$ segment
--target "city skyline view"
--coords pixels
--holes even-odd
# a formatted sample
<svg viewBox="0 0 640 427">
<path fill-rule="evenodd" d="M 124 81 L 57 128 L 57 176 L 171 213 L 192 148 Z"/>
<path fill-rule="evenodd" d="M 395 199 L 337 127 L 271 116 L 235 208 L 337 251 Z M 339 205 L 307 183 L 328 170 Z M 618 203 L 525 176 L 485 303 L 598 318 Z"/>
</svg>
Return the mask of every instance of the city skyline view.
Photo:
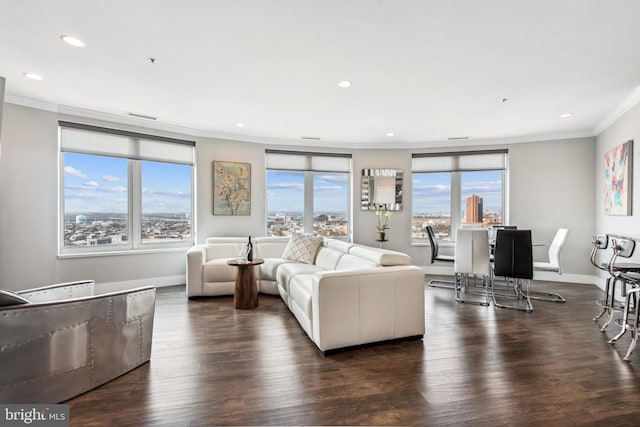
<svg viewBox="0 0 640 427">
<path fill-rule="evenodd" d="M 65 152 L 64 157 L 64 213 L 128 213 L 128 159 L 120 158 Z M 141 161 L 142 173 L 142 214 L 173 213 L 180 213 L 186 217 L 191 215 L 191 167 L 186 165 L 147 161 Z"/>
<path fill-rule="evenodd" d="M 412 212 L 417 213 L 449 213 L 451 208 L 451 173 L 413 173 L 413 205 Z M 503 192 L 502 171 L 461 172 L 461 188 L 463 201 L 474 193 L 483 197 L 485 210 L 502 211 L 502 197 Z"/>
</svg>

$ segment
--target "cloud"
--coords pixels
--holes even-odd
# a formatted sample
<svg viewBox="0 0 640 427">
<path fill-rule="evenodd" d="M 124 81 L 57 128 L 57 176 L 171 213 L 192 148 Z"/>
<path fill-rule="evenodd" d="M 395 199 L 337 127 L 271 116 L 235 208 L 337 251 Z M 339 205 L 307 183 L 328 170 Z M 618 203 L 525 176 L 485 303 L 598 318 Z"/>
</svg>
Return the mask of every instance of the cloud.
<svg viewBox="0 0 640 427">
<path fill-rule="evenodd" d="M 68 191 L 85 190 L 92 190 L 96 192 L 107 193 L 122 193 L 128 191 L 127 187 L 123 186 L 102 186 L 94 181 L 89 181 L 85 183 L 80 185 L 66 185 L 64 189 Z"/>
<path fill-rule="evenodd" d="M 303 183 L 283 182 L 281 183 L 273 183 L 268 185 L 269 190 L 270 189 L 293 189 L 303 191 L 304 189 L 304 185 Z"/>
<path fill-rule="evenodd" d="M 179 190 L 155 190 L 144 187 L 142 191 L 144 195 L 157 196 L 166 196 L 176 198 L 190 198 L 190 194 Z"/>
<path fill-rule="evenodd" d="M 122 180 L 118 177 L 111 175 L 105 175 L 100 178 L 103 180 L 109 182 L 121 182 Z"/>
<path fill-rule="evenodd" d="M 318 176 L 319 179 L 326 182 L 335 183 L 346 183 L 348 180 L 348 175 L 346 174 L 333 174 L 329 175 L 324 175 Z"/>
<path fill-rule="evenodd" d="M 128 190 L 127 187 L 121 186 L 115 186 L 111 187 L 103 187 L 102 186 L 101 191 L 112 193 L 120 193 L 125 192 Z"/>
<path fill-rule="evenodd" d="M 413 191 L 414 195 L 422 197 L 435 196 L 448 195 L 450 192 L 450 185 L 435 184 L 433 185 L 420 185 L 414 186 Z"/>
<path fill-rule="evenodd" d="M 89 177 L 88 176 L 79 170 L 74 168 L 70 166 L 65 166 L 64 169 L 64 174 L 67 176 L 73 176 L 85 179 Z"/>
</svg>

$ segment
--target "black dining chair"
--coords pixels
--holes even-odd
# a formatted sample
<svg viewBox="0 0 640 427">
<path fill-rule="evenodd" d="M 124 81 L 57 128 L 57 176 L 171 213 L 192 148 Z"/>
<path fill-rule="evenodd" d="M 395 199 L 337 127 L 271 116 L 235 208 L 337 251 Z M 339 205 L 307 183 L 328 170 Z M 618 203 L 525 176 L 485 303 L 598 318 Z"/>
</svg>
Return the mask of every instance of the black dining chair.
<svg viewBox="0 0 640 427">
<path fill-rule="evenodd" d="M 497 230 L 494 254 L 494 264 L 493 273 L 495 277 L 505 277 L 503 289 L 499 289 L 497 284 L 494 280 L 492 292 L 493 300 L 496 307 L 520 310 L 529 312 L 534 310 L 528 293 L 530 281 L 533 277 L 533 258 L 532 253 L 531 230 L 504 230 Z"/>
<path fill-rule="evenodd" d="M 439 244 L 432 226 L 428 224 L 426 227 L 427 235 L 429 239 L 431 248 L 431 264 L 433 264 L 437 261 L 453 264 L 455 260 L 455 256 L 443 255 L 439 254 Z M 428 285 L 432 287 L 442 287 L 446 288 L 455 289 L 456 285 L 456 281 L 449 281 L 433 279 L 428 282 Z"/>
</svg>

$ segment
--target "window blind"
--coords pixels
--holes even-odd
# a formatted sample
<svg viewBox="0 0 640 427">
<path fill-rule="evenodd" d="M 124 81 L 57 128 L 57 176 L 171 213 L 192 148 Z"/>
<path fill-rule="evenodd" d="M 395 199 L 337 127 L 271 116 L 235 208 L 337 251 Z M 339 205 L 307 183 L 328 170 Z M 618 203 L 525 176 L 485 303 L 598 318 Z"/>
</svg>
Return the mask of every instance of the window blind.
<svg viewBox="0 0 640 427">
<path fill-rule="evenodd" d="M 351 170 L 351 154 L 343 154 L 304 152 L 285 151 L 275 150 L 265 150 L 266 162 L 266 168 L 276 170 L 303 171 L 330 172 L 344 172 L 349 173 Z"/>
<path fill-rule="evenodd" d="M 138 133 L 68 122 L 60 121 L 60 147 L 61 151 L 117 157 L 138 160 L 158 161 L 177 164 L 194 165 L 194 141 L 190 141 Z"/>
<path fill-rule="evenodd" d="M 506 170 L 508 150 L 492 150 L 488 151 L 475 151 L 459 152 L 437 153 L 421 153 L 412 155 L 412 172 L 452 172 L 471 171 L 494 170 Z"/>
</svg>

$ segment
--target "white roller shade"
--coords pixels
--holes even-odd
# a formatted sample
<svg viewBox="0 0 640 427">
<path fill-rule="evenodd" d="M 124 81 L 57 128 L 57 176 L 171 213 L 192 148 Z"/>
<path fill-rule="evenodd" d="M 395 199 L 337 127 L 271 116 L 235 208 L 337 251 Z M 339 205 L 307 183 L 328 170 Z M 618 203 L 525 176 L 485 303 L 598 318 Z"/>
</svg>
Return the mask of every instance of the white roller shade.
<svg viewBox="0 0 640 427">
<path fill-rule="evenodd" d="M 93 127 L 80 128 L 70 127 L 61 124 L 60 131 L 60 143 L 61 151 L 117 157 L 138 160 L 147 160 L 190 165 L 194 165 L 194 143 L 189 141 L 172 140 L 168 138 L 156 137 L 149 135 L 145 139 L 145 135 L 123 132 L 119 134 L 115 134 L 98 130 L 89 130 Z"/>
<path fill-rule="evenodd" d="M 481 151 L 452 153 L 414 154 L 412 157 L 412 172 L 445 172 L 468 171 L 497 170 L 506 170 L 506 150 L 497 150 L 495 151 Z"/>
<path fill-rule="evenodd" d="M 288 152 L 283 152 L 272 150 L 266 150 L 266 168 L 274 170 L 308 171 L 327 172 L 342 172 L 349 173 L 351 170 L 351 155 L 334 155 L 322 153 Z"/>
</svg>

